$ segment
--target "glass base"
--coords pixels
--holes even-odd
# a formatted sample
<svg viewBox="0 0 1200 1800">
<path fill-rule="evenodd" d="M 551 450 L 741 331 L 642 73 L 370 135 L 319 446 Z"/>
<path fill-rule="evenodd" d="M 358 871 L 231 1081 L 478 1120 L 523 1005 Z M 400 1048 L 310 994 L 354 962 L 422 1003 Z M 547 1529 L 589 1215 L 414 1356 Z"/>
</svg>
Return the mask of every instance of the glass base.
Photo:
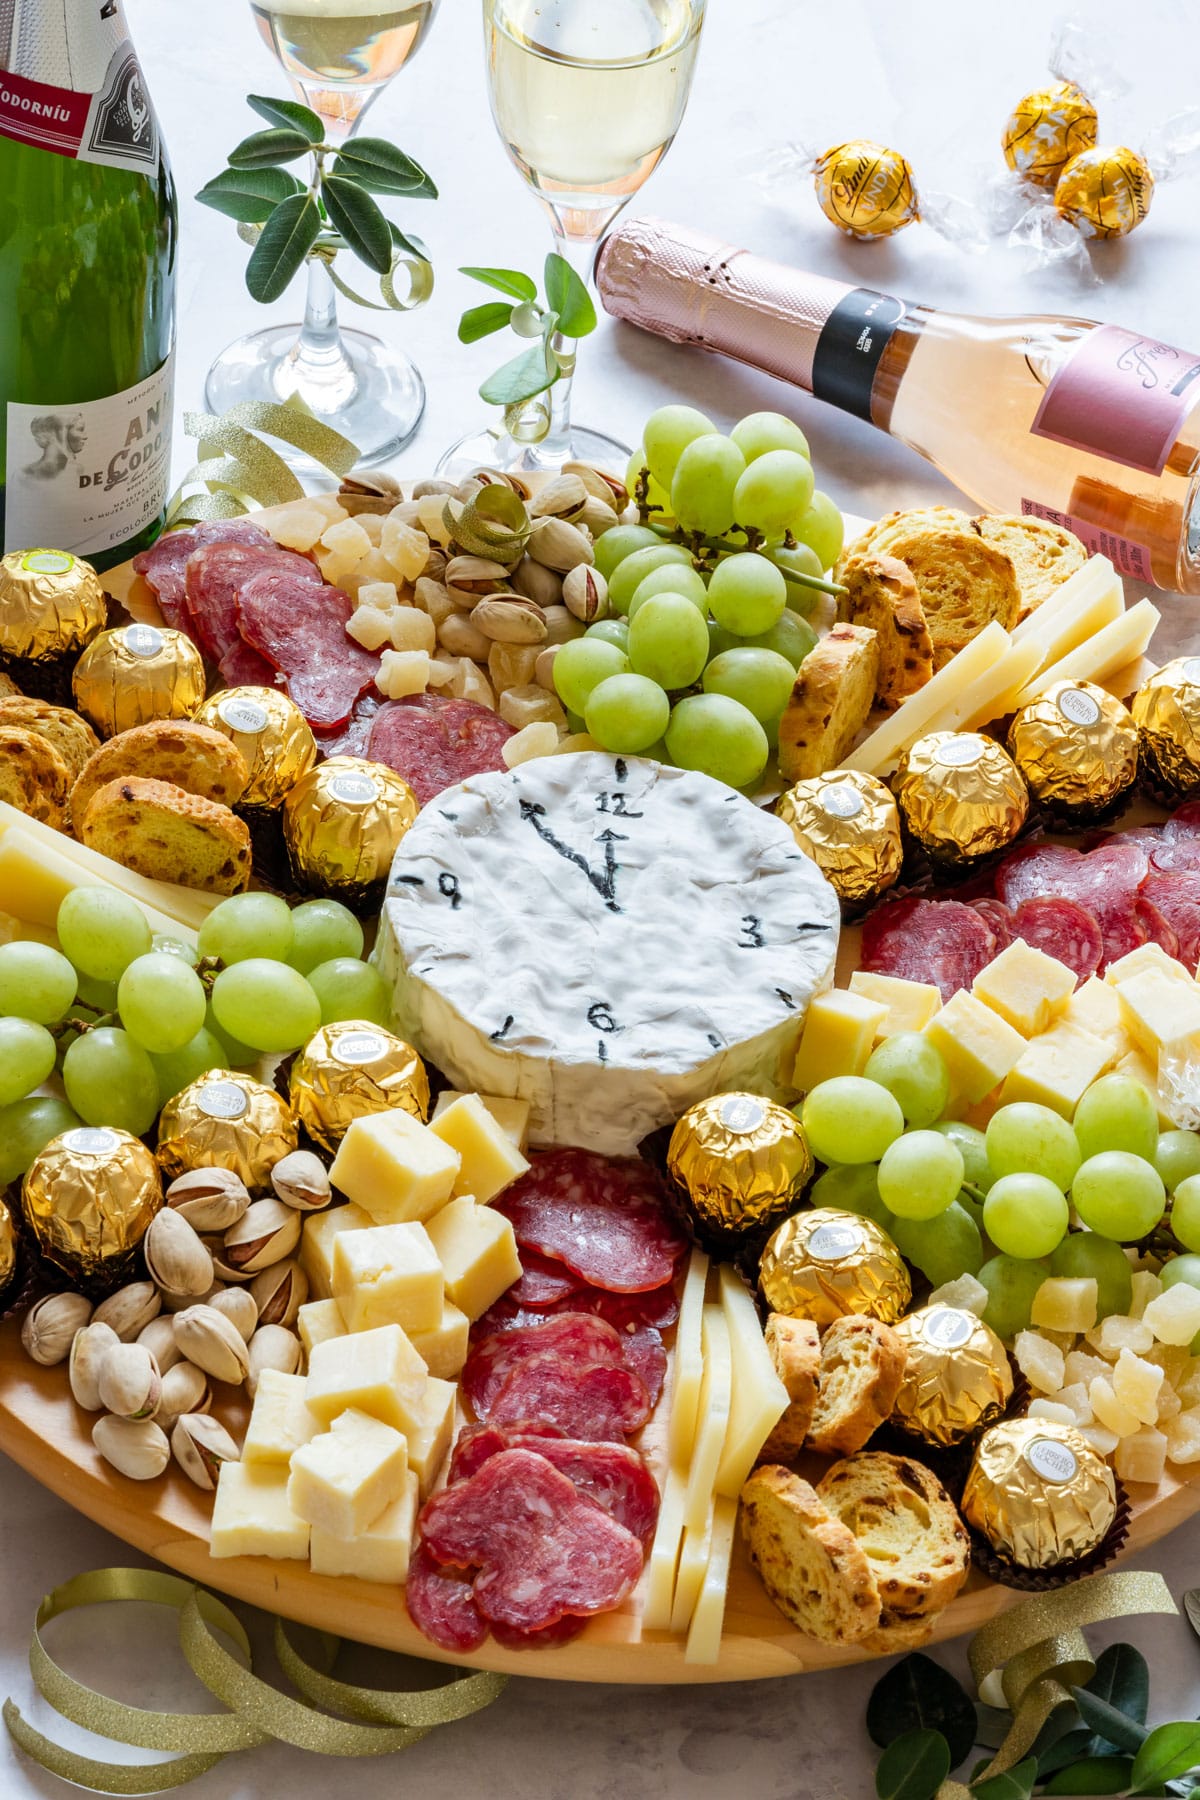
<svg viewBox="0 0 1200 1800">
<path fill-rule="evenodd" d="M 412 360 L 371 335 L 354 330 L 342 330 L 332 350 L 300 358 L 299 325 L 272 326 L 242 338 L 227 347 L 213 364 L 206 379 L 205 398 L 209 411 L 219 415 L 242 401 L 282 403 L 298 393 L 318 419 L 357 445 L 359 467 L 385 464 L 413 437 L 425 409 L 425 385 Z M 292 447 L 277 442 L 280 454 L 295 472 L 308 476 L 326 473 L 320 463 Z"/>
<path fill-rule="evenodd" d="M 509 473 L 536 473 L 557 472 L 563 463 L 571 460 L 588 462 L 623 477 L 633 448 L 605 434 L 572 424 L 567 439 L 552 434 L 535 445 L 521 444 L 501 430 L 480 430 L 464 436 L 446 451 L 438 463 L 435 474 L 443 479 L 462 481 L 478 467 L 494 468 Z"/>
</svg>

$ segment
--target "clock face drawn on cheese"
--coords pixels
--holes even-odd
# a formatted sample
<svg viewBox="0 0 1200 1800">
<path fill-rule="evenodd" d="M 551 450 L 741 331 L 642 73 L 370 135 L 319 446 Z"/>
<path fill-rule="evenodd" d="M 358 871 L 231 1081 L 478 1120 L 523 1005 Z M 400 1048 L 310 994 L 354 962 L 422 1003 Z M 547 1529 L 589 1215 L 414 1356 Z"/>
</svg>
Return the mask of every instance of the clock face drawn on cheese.
<svg viewBox="0 0 1200 1800">
<path fill-rule="evenodd" d="M 381 920 L 377 961 L 394 990 L 393 1024 L 459 1086 L 529 1100 L 532 1143 L 567 1142 L 619 1155 L 704 1095 L 734 1088 L 787 1099 L 792 1058 L 808 1001 L 832 982 L 840 917 L 835 893 L 783 823 L 709 777 L 643 760 L 592 753 L 533 761 L 513 771 L 473 777 L 440 795 L 423 810 L 396 852 Z"/>
</svg>

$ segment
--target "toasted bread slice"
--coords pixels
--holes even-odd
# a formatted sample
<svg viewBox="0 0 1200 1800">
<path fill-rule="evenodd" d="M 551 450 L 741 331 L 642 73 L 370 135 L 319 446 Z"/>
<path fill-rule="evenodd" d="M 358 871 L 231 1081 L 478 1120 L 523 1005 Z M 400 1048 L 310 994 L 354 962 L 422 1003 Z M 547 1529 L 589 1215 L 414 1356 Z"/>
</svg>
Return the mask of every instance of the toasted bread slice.
<svg viewBox="0 0 1200 1800">
<path fill-rule="evenodd" d="M 73 779 L 77 777 L 86 762 L 99 747 L 99 740 L 89 723 L 73 710 L 13 693 L 0 698 L 0 725 L 11 725 L 32 731 L 49 741 L 67 764 Z"/>
<path fill-rule="evenodd" d="M 1020 593 L 1014 564 L 1005 551 L 981 538 L 970 525 L 916 526 L 900 523 L 880 533 L 871 546 L 875 554 L 895 557 L 907 565 L 913 575 L 933 643 L 935 668 L 940 668 L 994 619 L 1009 630 L 1019 621 Z"/>
<path fill-rule="evenodd" d="M 1026 617 L 1060 585 L 1089 560 L 1089 550 L 1072 532 L 1047 520 L 1031 516 L 997 514 L 980 516 L 972 521 L 972 527 L 981 538 L 1006 552 L 1014 564 L 1020 595 L 1020 618 Z"/>
<path fill-rule="evenodd" d="M 838 623 L 821 638 L 799 666 L 790 699 L 780 719 L 778 756 L 781 773 L 790 782 L 810 778 L 836 766 L 850 749 L 870 714 L 878 681 L 879 651 L 876 632 L 857 625 Z"/>
<path fill-rule="evenodd" d="M 869 552 L 847 559 L 840 578 L 849 591 L 838 599 L 837 619 L 875 630 L 880 654 L 875 701 L 891 710 L 927 682 L 933 672 L 933 643 L 912 572 L 898 559 Z"/>
<path fill-rule="evenodd" d="M 971 524 L 970 516 L 962 510 L 936 504 L 914 509 L 897 509 L 881 517 L 856 539 L 845 547 L 835 570 L 835 578 L 840 581 L 845 564 L 850 558 L 879 551 L 881 538 L 897 527 L 928 530 L 950 527 L 965 529 Z"/>
<path fill-rule="evenodd" d="M 77 834 L 93 797 L 105 784 L 125 776 L 147 776 L 173 785 L 229 808 L 238 802 L 249 779 L 248 766 L 239 748 L 225 734 L 188 720 L 158 719 L 118 734 L 96 750 L 80 774 L 71 795 L 71 812 Z"/>
<path fill-rule="evenodd" d="M 741 1528 L 752 1560 L 772 1601 L 801 1631 L 826 1643 L 854 1643 L 879 1626 L 881 1606 L 877 1583 L 865 1553 L 852 1532 L 827 1510 L 810 1484 L 780 1466 L 767 1465 L 756 1470 L 744 1484 L 741 1495 Z"/>
<path fill-rule="evenodd" d="M 904 1376 L 906 1357 L 903 1341 L 891 1327 L 869 1316 L 852 1315 L 837 1320 L 827 1328 L 822 1342 L 819 1388 L 807 1445 L 820 1453 L 846 1456 L 861 1448 L 892 1411 Z"/>
<path fill-rule="evenodd" d="M 60 829 L 64 826 L 67 803 L 72 777 L 71 769 L 57 747 L 45 736 L 19 725 L 0 723 L 0 798 L 38 821 Z"/>
<path fill-rule="evenodd" d="M 167 782 L 134 775 L 108 782 L 95 793 L 83 816 L 81 841 L 144 876 L 225 895 L 243 891 L 250 882 L 251 842 L 248 827 L 228 808 Z"/>
<path fill-rule="evenodd" d="M 885 1608 L 882 1612 L 879 1626 L 860 1641 L 861 1647 L 877 1655 L 891 1655 L 909 1652 L 927 1643 L 932 1635 L 939 1615 L 935 1613 L 927 1617 L 908 1618 Z"/>
<path fill-rule="evenodd" d="M 808 1434 L 817 1397 L 821 1339 L 814 1321 L 771 1313 L 764 1329 L 764 1340 L 769 1356 L 789 1396 L 789 1404 L 760 1451 L 758 1460 L 766 1462 L 788 1462 L 799 1453 Z"/>
<path fill-rule="evenodd" d="M 14 680 L 6 673 L 0 671 L 0 697 L 4 698 L 13 697 L 23 697 L 19 688 Z"/>
<path fill-rule="evenodd" d="M 942 1610 L 963 1586 L 969 1567 L 969 1544 L 966 1529 L 941 1483 L 927 1467 L 907 1457 L 867 1451 L 832 1466 L 816 1489 L 821 1503 L 855 1534 L 873 1570 L 883 1608 L 906 1619 L 925 1618 Z"/>
</svg>

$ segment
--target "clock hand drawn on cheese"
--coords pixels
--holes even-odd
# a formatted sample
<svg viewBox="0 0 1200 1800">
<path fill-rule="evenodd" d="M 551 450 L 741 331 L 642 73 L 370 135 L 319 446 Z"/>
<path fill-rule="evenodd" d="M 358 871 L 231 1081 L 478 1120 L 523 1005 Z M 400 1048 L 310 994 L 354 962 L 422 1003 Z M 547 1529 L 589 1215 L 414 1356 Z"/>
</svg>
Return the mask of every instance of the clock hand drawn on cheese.
<svg viewBox="0 0 1200 1800">
<path fill-rule="evenodd" d="M 837 896 L 782 823 L 709 777 L 644 761 L 592 753 L 533 761 L 510 772 L 473 777 L 428 804 L 397 850 L 382 916 L 375 960 L 393 987 L 394 1024 L 457 1086 L 528 1101 L 531 1143 L 572 1142 L 610 1154 L 623 1154 L 698 1098 L 733 1086 L 787 1099 L 792 1058 L 808 1001 L 832 981 L 839 921 Z"/>
</svg>

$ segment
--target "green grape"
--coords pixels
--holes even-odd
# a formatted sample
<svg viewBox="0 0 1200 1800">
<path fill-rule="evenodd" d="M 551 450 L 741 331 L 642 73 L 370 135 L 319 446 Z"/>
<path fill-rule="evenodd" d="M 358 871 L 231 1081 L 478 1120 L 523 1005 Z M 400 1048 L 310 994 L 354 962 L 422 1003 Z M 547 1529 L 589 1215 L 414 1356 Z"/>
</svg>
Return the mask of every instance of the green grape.
<svg viewBox="0 0 1200 1800">
<path fill-rule="evenodd" d="M 629 624 L 627 618 L 615 617 L 598 621 L 586 629 L 583 637 L 600 640 L 612 644 L 627 655 L 629 635 Z"/>
<path fill-rule="evenodd" d="M 150 947 L 153 951 L 176 956 L 195 969 L 199 965 L 200 954 L 197 948 L 182 939 L 165 934 L 155 933 L 152 938 Z"/>
<path fill-rule="evenodd" d="M 783 656 L 768 649 L 746 647 L 730 648 L 716 656 L 703 671 L 704 692 L 721 694 L 744 705 L 767 730 L 768 741 L 777 736 L 778 721 L 790 697 L 795 677 L 793 665 Z"/>
<path fill-rule="evenodd" d="M 149 1131 L 159 1111 L 159 1093 L 156 1072 L 148 1054 L 124 1029 L 102 1026 L 79 1037 L 69 1046 L 63 1062 L 62 1077 L 68 1100 L 85 1124 L 115 1126 L 139 1137 Z"/>
<path fill-rule="evenodd" d="M 893 1216 L 880 1197 L 875 1164 L 864 1163 L 857 1165 L 841 1165 L 826 1169 L 813 1184 L 806 1198 L 812 1207 L 846 1211 L 870 1218 L 885 1231 L 890 1233 L 894 1222 Z"/>
<path fill-rule="evenodd" d="M 854 1165 L 879 1162 L 887 1149 L 902 1136 L 904 1125 L 903 1114 L 897 1101 L 885 1088 L 862 1077 L 848 1076 L 826 1079 L 810 1090 L 798 1112 L 813 1155 L 825 1163 Z"/>
<path fill-rule="evenodd" d="M 999 1108 L 988 1124 L 986 1135 L 987 1155 L 990 1166 L 996 1177 L 1029 1172 L 1044 1176 L 1063 1192 L 1069 1190 L 1082 1161 L 1079 1145 L 1071 1125 L 1052 1109 L 1036 1103 L 1013 1103 Z"/>
<path fill-rule="evenodd" d="M 995 1178 L 988 1159 L 985 1134 L 979 1129 L 961 1121 L 946 1120 L 933 1124 L 933 1129 L 950 1138 L 958 1145 L 964 1161 L 964 1178 L 966 1183 L 985 1195 Z"/>
<path fill-rule="evenodd" d="M 213 1012 L 210 998 L 206 1012 L 204 1028 L 218 1043 L 224 1051 L 223 1067 L 238 1069 L 248 1067 L 258 1061 L 260 1052 L 249 1045 L 243 1043 L 219 1025 Z"/>
<path fill-rule="evenodd" d="M 586 634 L 560 646 L 553 664 L 553 673 L 556 691 L 566 707 L 574 712 L 583 713 L 593 689 L 608 678 L 628 672 L 630 664 L 627 655 L 615 645 Z"/>
<path fill-rule="evenodd" d="M 619 616 L 627 613 L 634 594 L 646 576 L 658 568 L 669 565 L 692 568 L 694 561 L 684 545 L 656 540 L 653 545 L 636 550 L 622 560 L 609 580 L 608 597 L 611 611 Z"/>
<path fill-rule="evenodd" d="M 702 412 L 685 405 L 667 405 L 657 409 L 647 419 L 643 434 L 644 460 L 653 478 L 669 490 L 681 457 L 687 447 L 699 438 L 716 434 L 716 427 Z"/>
<path fill-rule="evenodd" d="M 133 961 L 122 976 L 118 988 L 118 1008 L 124 1028 L 143 1049 L 164 1055 L 182 1048 L 203 1026 L 206 1007 L 205 990 L 196 972 L 179 959 L 168 954 L 151 953 Z"/>
<path fill-rule="evenodd" d="M 703 772 L 736 788 L 750 787 L 761 778 L 770 751 L 763 727 L 745 707 L 721 694 L 691 695 L 679 701 L 671 712 L 665 740 L 672 761 L 679 767 Z"/>
<path fill-rule="evenodd" d="M 385 1026 L 390 1023 L 390 997 L 386 986 L 373 964 L 348 958 L 336 958 L 312 971 L 308 979 L 320 1003 L 322 1025 L 345 1019 L 354 1019 Z"/>
<path fill-rule="evenodd" d="M 630 458 L 626 468 L 625 481 L 631 496 L 635 494 L 644 477 L 645 484 L 643 503 L 653 511 L 656 522 L 663 524 L 672 524 L 669 507 L 669 494 L 659 481 L 648 473 L 646 452 L 640 445 Z"/>
<path fill-rule="evenodd" d="M 794 452 L 805 458 L 811 458 L 808 442 L 800 427 L 784 415 L 769 411 L 761 411 L 745 416 L 733 428 L 730 435 L 741 451 L 748 465 L 759 458 L 776 451 Z"/>
<path fill-rule="evenodd" d="M 881 1199 L 898 1218 L 929 1221 L 942 1213 L 955 1201 L 963 1180 L 963 1160 L 957 1145 L 943 1135 L 927 1130 L 914 1130 L 895 1140 L 884 1153 L 879 1165 L 878 1182 Z"/>
<path fill-rule="evenodd" d="M 964 1185 L 956 1199 L 956 1204 L 962 1207 L 973 1220 L 982 1232 L 983 1228 L 983 1202 L 975 1198 L 973 1193 L 968 1186 Z"/>
<path fill-rule="evenodd" d="M 748 637 L 737 637 L 729 633 L 722 634 L 729 641 L 722 643 L 721 648 L 742 647 L 769 650 L 786 657 L 793 670 L 797 669 L 818 641 L 817 634 L 808 621 L 790 608 L 785 609 L 777 622 L 768 631 Z"/>
<path fill-rule="evenodd" d="M 160 1107 L 202 1075 L 214 1069 L 226 1069 L 229 1065 L 227 1049 L 211 1031 L 203 1027 L 177 1051 L 165 1054 L 152 1054 L 151 1059 L 158 1084 Z"/>
<path fill-rule="evenodd" d="M 259 1051 L 284 1053 L 300 1047 L 323 1023 L 321 1000 L 313 983 L 291 967 L 262 958 L 252 958 L 222 970 L 214 981 L 211 1000 L 219 1031 L 226 1029 L 242 1042 Z M 314 978 L 321 969 L 337 968 L 339 961 L 347 961 L 350 968 L 368 968 L 349 959 L 337 959 L 313 971 Z"/>
<path fill-rule="evenodd" d="M 840 556 L 844 542 L 844 523 L 840 509 L 830 497 L 820 490 L 815 490 L 806 511 L 791 523 L 792 534 L 802 544 L 813 550 L 822 571 L 830 569 Z"/>
<path fill-rule="evenodd" d="M 1129 1076 L 1111 1074 L 1100 1078 L 1085 1091 L 1077 1105 L 1073 1123 L 1081 1154 L 1085 1160 L 1105 1151 L 1121 1151 L 1153 1163 L 1157 1153 L 1159 1132 L 1157 1113 L 1153 1100 L 1141 1083 Z"/>
<path fill-rule="evenodd" d="M 594 549 L 595 566 L 607 583 L 621 561 L 638 550 L 659 545 L 662 541 L 650 527 L 638 524 L 618 524 L 601 533 L 595 540 Z"/>
<path fill-rule="evenodd" d="M 1160 1133 L 1154 1163 L 1168 1191 L 1172 1192 L 1185 1180 L 1200 1173 L 1200 1134 L 1187 1130 L 1171 1130 Z"/>
<path fill-rule="evenodd" d="M 903 1255 L 936 1287 L 956 1279 L 963 1274 L 976 1275 L 983 1261 L 982 1237 L 976 1221 L 959 1202 L 955 1201 L 936 1216 L 926 1219 L 895 1217 L 890 1234 Z"/>
<path fill-rule="evenodd" d="M 52 1073 L 57 1057 L 57 1048 L 54 1039 L 44 1026 L 19 1017 L 0 1018 L 0 1106 L 5 1107 L 26 1097 Z"/>
<path fill-rule="evenodd" d="M 1118 1243 L 1089 1231 L 1071 1231 L 1051 1255 L 1051 1273 L 1056 1277 L 1097 1280 L 1097 1321 L 1114 1314 L 1121 1316 L 1128 1314 L 1132 1301 L 1132 1273 L 1129 1262 Z"/>
<path fill-rule="evenodd" d="M 273 894 L 251 891 L 223 899 L 206 918 L 198 933 L 198 946 L 202 956 L 218 958 L 227 966 L 255 958 L 286 961 L 294 944 L 291 911 L 285 900 Z"/>
<path fill-rule="evenodd" d="M 718 625 L 741 636 L 757 635 L 770 630 L 780 619 L 785 609 L 787 590 L 783 576 L 773 563 L 755 552 L 743 552 L 728 557 L 719 563 L 710 580 L 708 592 L 709 608 Z"/>
<path fill-rule="evenodd" d="M 734 493 L 734 515 L 740 527 L 757 530 L 770 540 L 782 538 L 791 520 L 806 511 L 814 489 L 813 470 L 808 458 L 792 450 L 780 449 L 764 453 L 747 466 L 737 482 Z"/>
<path fill-rule="evenodd" d="M 1169 1223 L 1174 1235 L 1187 1251 L 1200 1252 L 1200 1176 L 1193 1175 L 1186 1178 L 1176 1188 L 1173 1199 Z"/>
<path fill-rule="evenodd" d="M 1174 1257 L 1165 1262 L 1160 1271 L 1160 1279 L 1165 1290 L 1183 1281 L 1200 1289 L 1200 1255 L 1187 1254 Z M 2 1126 L 4 1115 L 0 1115 L 0 1126 Z M 0 1180 L 4 1172 L 0 1169 Z"/>
<path fill-rule="evenodd" d="M 888 1037 L 872 1052 L 864 1071 L 866 1078 L 878 1082 L 892 1093 L 900 1105 L 908 1127 L 931 1127 L 945 1109 L 949 1096 L 949 1077 L 943 1059 L 934 1045 L 919 1032 L 899 1032 Z M 970 1176 L 960 1174 L 956 1188 Z M 958 1146 L 959 1162 L 966 1163 Z"/>
<path fill-rule="evenodd" d="M 48 946 L 28 941 L 15 941 L 0 946 L 0 1015 L 16 1015 L 44 1025 L 56 1023 L 68 1011 L 77 994 L 77 975 L 67 957 Z"/>
<path fill-rule="evenodd" d="M 78 982 L 77 1002 L 97 1013 L 115 1013 L 117 1009 L 117 983 L 101 981 L 86 975 L 80 975 Z"/>
<path fill-rule="evenodd" d="M 984 1263 L 976 1272 L 976 1277 L 988 1292 L 988 1302 L 981 1317 L 1003 1341 L 1011 1342 L 1018 1333 L 1029 1328 L 1033 1298 L 1051 1270 L 1045 1261 L 1022 1259 L 1000 1253 Z"/>
<path fill-rule="evenodd" d="M 293 932 L 292 947 L 286 959 L 291 966 L 306 974 L 320 963 L 341 956 L 361 958 L 364 942 L 363 926 L 348 908 L 333 899 L 313 899 L 298 906 L 290 913 Z"/>
<path fill-rule="evenodd" d="M 1101 1235 L 1124 1243 L 1141 1239 L 1159 1223 L 1166 1208 L 1166 1190 L 1152 1162 L 1124 1150 L 1108 1150 L 1090 1156 L 1079 1169 L 1072 1187 L 1072 1201 L 1083 1224 Z"/>
<path fill-rule="evenodd" d="M 998 1251 L 1015 1258 L 1034 1259 L 1049 1256 L 1068 1231 L 1069 1209 L 1064 1194 L 1044 1176 L 1028 1173 L 1017 1173 L 1001 1177 L 994 1182 L 985 1199 L 983 1211 L 984 1229 Z"/>
<path fill-rule="evenodd" d="M 823 596 L 821 592 L 792 577 L 811 576 L 820 579 L 824 573 L 814 552 L 803 544 L 787 548 L 775 543 L 762 548 L 761 553 L 785 575 L 787 589 L 787 604 L 793 611 L 806 616 L 811 614 Z"/>
<path fill-rule="evenodd" d="M 634 616 L 631 608 L 628 658 L 635 675 L 647 677 L 664 689 L 681 689 L 695 682 L 704 670 L 709 648 L 708 631 L 705 619 L 692 600 L 679 593 L 665 592 L 650 596 Z M 666 719 L 654 736 L 661 736 Z"/>
<path fill-rule="evenodd" d="M 719 536 L 729 530 L 735 519 L 734 495 L 738 480 L 745 468 L 744 457 L 732 441 L 716 433 L 696 438 L 682 451 L 671 482 L 670 496 L 672 513 L 684 530 L 699 532 L 707 536 Z"/>
<path fill-rule="evenodd" d="M 42 1149 L 54 1138 L 82 1124 L 83 1120 L 65 1101 L 53 1096 L 33 1095 L 0 1109 L 0 1187 L 19 1179 Z"/>
<path fill-rule="evenodd" d="M 62 951 L 80 973 L 107 982 L 116 982 L 130 962 L 150 950 L 152 934 L 144 913 L 134 900 L 112 888 L 84 886 L 67 893 L 59 907 L 55 926 Z"/>
<path fill-rule="evenodd" d="M 668 562 L 659 566 L 644 577 L 629 602 L 628 617 L 632 621 L 640 607 L 648 599 L 660 593 L 683 595 L 699 609 L 703 618 L 707 619 L 707 587 L 699 572 L 694 568 Z"/>
<path fill-rule="evenodd" d="M 642 755 L 662 737 L 670 719 L 670 703 L 663 687 L 645 674 L 625 673 L 611 676 L 593 689 L 586 706 L 585 719 L 587 731 L 605 750 L 615 754 Z M 697 621 L 700 615 L 685 601 L 681 603 Z"/>
</svg>

